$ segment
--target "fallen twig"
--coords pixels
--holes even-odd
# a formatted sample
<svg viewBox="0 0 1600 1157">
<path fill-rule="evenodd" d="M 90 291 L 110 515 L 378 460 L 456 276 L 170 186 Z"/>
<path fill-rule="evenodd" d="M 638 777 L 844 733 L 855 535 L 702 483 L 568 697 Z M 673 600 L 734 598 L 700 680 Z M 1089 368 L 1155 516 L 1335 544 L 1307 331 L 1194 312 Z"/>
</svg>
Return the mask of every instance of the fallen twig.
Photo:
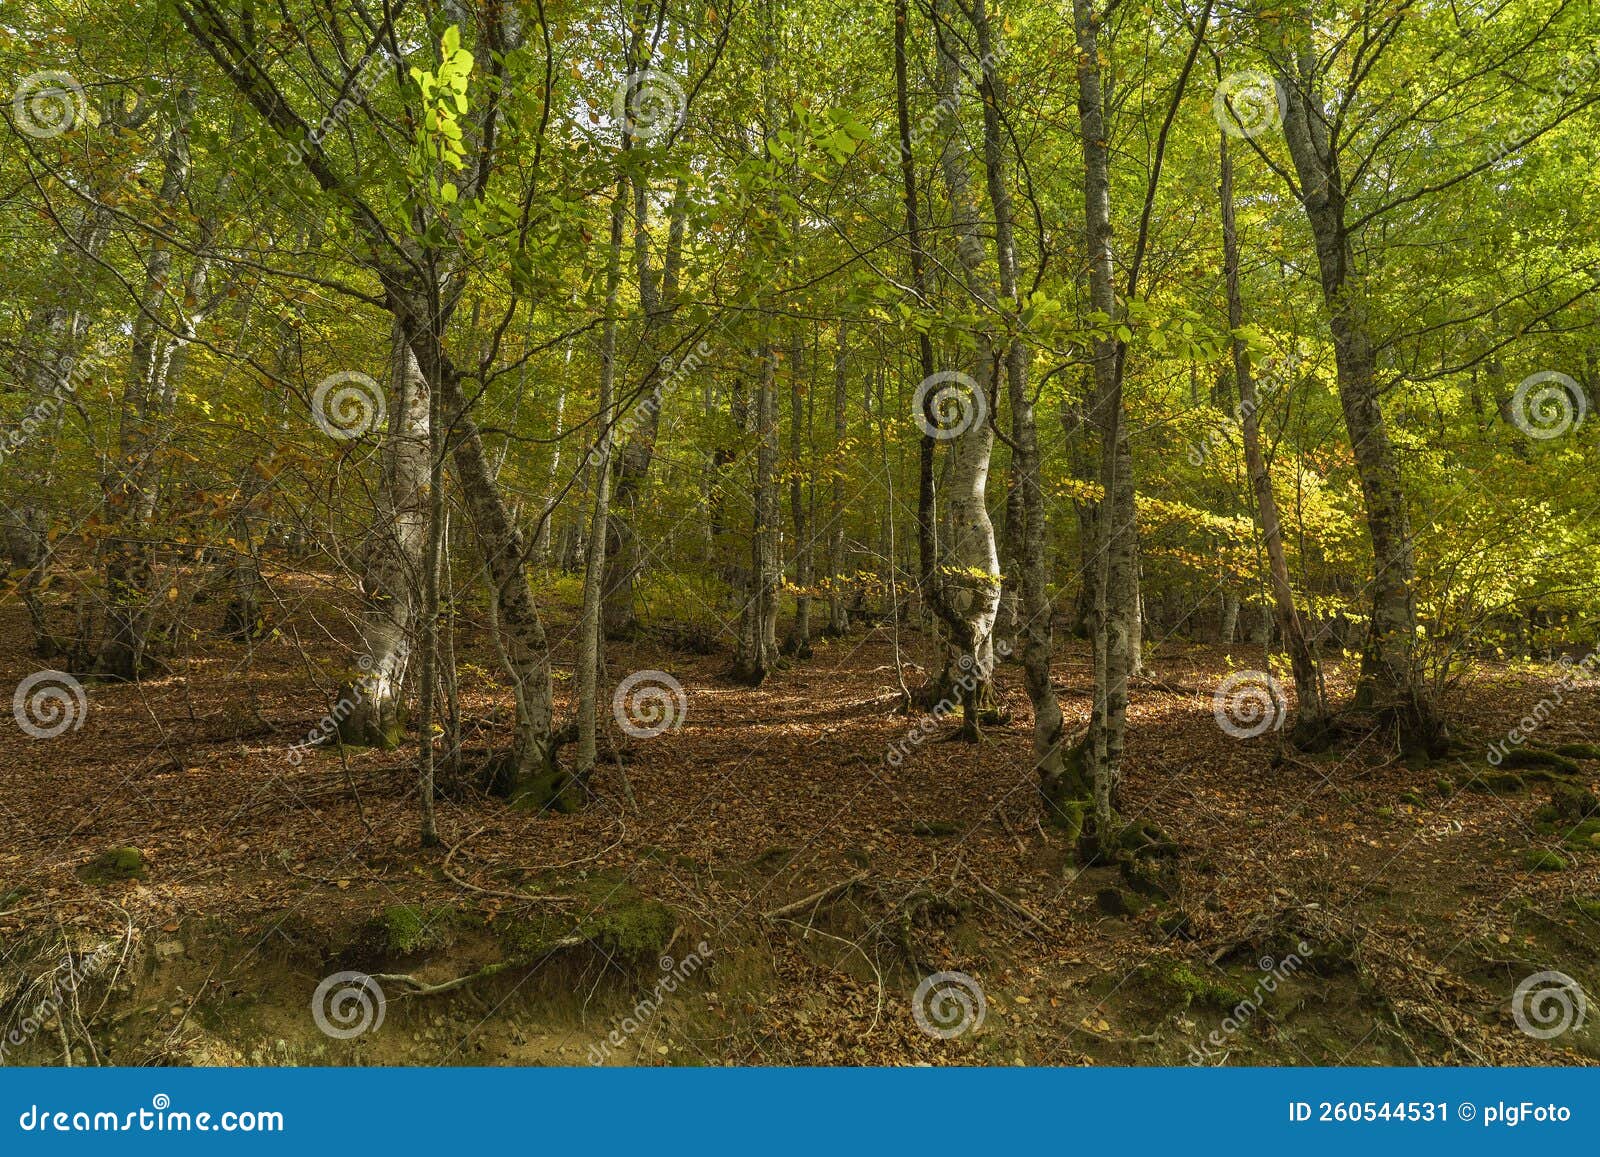
<svg viewBox="0 0 1600 1157">
<path fill-rule="evenodd" d="M 866 880 L 869 873 L 864 871 L 792 903 L 763 913 L 763 919 L 773 920 L 789 917 L 813 905 L 817 905 L 830 898 Z"/>
</svg>

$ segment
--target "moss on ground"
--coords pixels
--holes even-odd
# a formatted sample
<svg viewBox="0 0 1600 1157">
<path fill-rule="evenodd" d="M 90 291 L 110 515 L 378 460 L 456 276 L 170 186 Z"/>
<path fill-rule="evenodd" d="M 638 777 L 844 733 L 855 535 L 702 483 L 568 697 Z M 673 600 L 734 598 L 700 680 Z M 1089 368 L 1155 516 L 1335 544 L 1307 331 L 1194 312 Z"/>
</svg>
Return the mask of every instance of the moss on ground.
<svg viewBox="0 0 1600 1157">
<path fill-rule="evenodd" d="M 1600 744 L 1590 743 L 1569 743 L 1556 746 L 1553 750 L 1558 755 L 1575 760 L 1600 760 Z"/>
<path fill-rule="evenodd" d="M 1505 752 L 1498 765 L 1501 769 L 1533 769 L 1546 768 L 1566 775 L 1579 774 L 1582 770 L 1573 760 L 1557 752 L 1538 748 L 1518 747 Z"/>
<path fill-rule="evenodd" d="M 1565 857 L 1552 850 L 1540 848 L 1530 848 L 1525 850 L 1522 856 L 1522 867 L 1532 871 L 1565 871 L 1569 865 Z"/>
<path fill-rule="evenodd" d="M 82 866 L 77 871 L 79 878 L 88 883 L 102 885 L 134 879 L 143 879 L 145 874 L 145 862 L 142 854 L 138 849 L 130 847 L 118 847 L 110 849 Z"/>
<path fill-rule="evenodd" d="M 1183 999 L 1185 1006 L 1201 1006 L 1227 1012 L 1249 999 L 1247 993 L 1227 982 L 1229 978 L 1219 973 L 1201 971 L 1186 961 L 1176 960 L 1163 960 L 1141 967 L 1140 974 Z"/>
<path fill-rule="evenodd" d="M 444 947 L 453 942 L 460 927 L 472 919 L 465 913 L 447 906 L 429 906 L 393 905 L 384 909 L 378 920 L 386 947 L 392 952 L 403 955 Z"/>
<path fill-rule="evenodd" d="M 502 917 L 494 923 L 496 934 L 506 952 L 515 959 L 532 959 L 569 946 L 574 936 L 584 939 L 618 963 L 634 963 L 663 953 L 678 924 L 672 908 L 646 897 L 619 878 L 604 874 L 577 883 L 565 882 L 550 890 L 578 897 L 575 902 L 558 908 L 541 906 L 528 914 Z"/>
</svg>

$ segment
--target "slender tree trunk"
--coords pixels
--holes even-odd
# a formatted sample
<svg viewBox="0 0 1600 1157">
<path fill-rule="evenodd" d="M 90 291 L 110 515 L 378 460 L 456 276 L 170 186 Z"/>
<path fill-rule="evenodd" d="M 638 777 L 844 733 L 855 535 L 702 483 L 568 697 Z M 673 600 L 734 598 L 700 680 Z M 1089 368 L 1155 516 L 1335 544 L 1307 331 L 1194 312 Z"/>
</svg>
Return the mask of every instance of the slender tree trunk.
<svg viewBox="0 0 1600 1157">
<path fill-rule="evenodd" d="M 171 285 L 175 254 L 169 242 L 157 240 L 146 261 L 139 309 L 133 321 L 129 374 L 123 390 L 115 466 L 103 482 L 106 502 L 117 529 L 104 546 L 105 613 L 95 666 L 98 675 L 124 680 L 136 680 L 146 664 L 146 650 L 153 606 L 153 547 L 148 538 L 157 507 L 163 420 L 171 404 L 171 372 L 179 341 L 166 333 L 156 319 L 170 315 L 169 300 L 175 295 Z M 188 137 L 195 104 L 193 89 L 180 89 L 162 143 L 163 176 L 157 200 L 165 213 L 176 216 L 189 188 L 192 165 Z M 205 258 L 197 256 L 190 280 L 204 292 Z M 187 316 L 187 304 L 179 308 Z"/>
<path fill-rule="evenodd" d="M 770 336 L 764 336 L 759 354 L 760 368 L 754 402 L 756 445 L 756 469 L 750 571 L 741 618 L 733 677 L 751 686 L 759 686 L 777 665 L 776 617 L 780 575 L 776 547 L 778 505 L 776 489 L 777 441 L 776 387 L 777 351 Z M 778 131 L 780 109 L 775 86 L 776 57 L 774 15 L 769 5 L 766 15 L 762 68 L 765 77 L 763 159 L 771 163 L 770 142 Z M 776 216 L 777 199 L 775 187 L 768 208 Z"/>
<path fill-rule="evenodd" d="M 806 398 L 810 395 L 801 382 L 806 367 L 803 346 L 796 345 L 791 369 L 791 388 L 789 493 L 794 542 L 794 575 L 796 612 L 792 631 L 784 648 L 790 655 L 803 659 L 812 657 L 809 592 L 814 581 L 814 554 L 806 502 L 807 472 L 803 432 Z"/>
<path fill-rule="evenodd" d="M 1086 749 L 1092 776 L 1094 828 L 1092 844 L 1103 850 L 1116 834 L 1114 803 L 1125 736 L 1131 635 L 1136 607 L 1136 552 L 1132 468 L 1124 420 L 1119 342 L 1109 334 L 1093 342 L 1094 392 L 1091 415 L 1100 436 L 1102 497 L 1098 525 L 1094 631 L 1095 699 Z M 1090 299 L 1095 311 L 1110 319 L 1118 317 L 1114 282 L 1109 151 L 1102 84 L 1098 18 L 1090 0 L 1074 0 L 1074 17 L 1078 54 L 1079 112 L 1085 167 L 1085 206 L 1089 260 Z"/>
<path fill-rule="evenodd" d="M 420 641 L 422 647 L 418 721 L 418 775 L 420 810 L 420 843 L 425 849 L 440 845 L 434 806 L 436 771 L 434 721 L 439 679 L 439 655 L 440 575 L 446 529 L 444 491 L 444 435 L 439 391 L 427 390 L 426 488 L 427 516 L 426 548 L 422 562 L 423 578 Z M 410 370 L 415 364 L 408 348 L 404 348 L 398 369 Z M 453 762 L 458 756 L 452 748 L 449 756 Z"/>
<path fill-rule="evenodd" d="M 1012 432 L 1012 486 L 1008 498 L 1008 514 L 1019 621 L 1016 628 L 1027 689 L 1034 716 L 1033 753 L 1046 813 L 1057 823 L 1081 829 L 1090 790 L 1079 769 L 1069 769 L 1062 747 L 1064 717 L 1049 678 L 1053 649 L 1053 609 L 1048 592 L 1047 521 L 1042 489 L 1036 418 L 1029 386 L 1032 353 L 1022 337 L 1015 335 L 1021 308 L 1013 214 L 1002 117 L 1009 107 L 1006 90 L 994 64 L 999 54 L 985 0 L 974 0 L 970 12 L 981 65 L 984 156 L 987 189 L 994 216 L 1000 305 L 1014 334 L 1004 353 Z"/>
<path fill-rule="evenodd" d="M 79 297 L 107 236 L 108 212 L 98 207 L 85 211 L 75 238 L 63 239 L 58 248 L 59 284 L 53 288 L 58 297 L 30 314 L 28 330 L 34 347 L 21 376 L 27 387 L 28 414 L 21 432 L 29 437 L 24 445 L 12 449 L 0 443 L 0 464 L 24 489 L 3 511 L 5 550 L 13 571 L 21 573 L 15 592 L 29 614 L 34 654 L 50 659 L 69 649 L 66 641 L 53 635 L 40 594 L 51 562 L 50 528 L 55 489 L 55 462 L 66 409 L 76 404 L 76 393 L 89 331 L 88 313 L 67 303 Z"/>
<path fill-rule="evenodd" d="M 835 353 L 833 407 L 834 457 L 831 473 L 828 550 L 829 585 L 828 590 L 828 625 L 825 632 L 832 637 L 843 637 L 849 630 L 849 617 L 846 598 L 845 516 L 846 496 L 842 451 L 848 432 L 847 418 L 848 400 L 848 341 L 846 324 L 841 320 L 838 331 L 838 345 Z"/>
<path fill-rule="evenodd" d="M 1282 538 L 1280 519 L 1259 432 L 1259 401 L 1250 349 L 1239 333 L 1244 317 L 1240 279 L 1240 254 L 1233 193 L 1233 167 L 1226 134 L 1220 136 L 1220 190 L 1229 322 L 1245 457 L 1267 554 L 1276 621 L 1289 653 L 1298 702 L 1293 738 L 1302 747 L 1320 746 L 1326 731 L 1328 714 L 1321 674 L 1295 604 Z M 1224 641 L 1231 643 L 1240 605 L 1234 596 L 1229 606 L 1232 621 L 1225 621 Z"/>
<path fill-rule="evenodd" d="M 948 539 L 943 548 L 946 577 L 939 585 L 956 621 L 953 639 L 963 713 L 962 736 L 973 741 L 980 737 L 980 715 L 992 700 L 993 632 L 1000 596 L 1000 569 L 994 529 L 987 510 L 986 492 L 994 439 L 993 429 L 985 414 L 993 397 L 996 368 L 1005 352 L 996 350 L 990 330 L 980 327 L 970 384 L 961 385 L 973 395 L 961 399 L 961 432 L 951 440 L 950 475 L 946 506 Z M 941 164 L 950 204 L 959 268 L 968 292 L 982 302 L 994 303 L 995 289 L 986 272 L 987 254 L 970 188 L 971 150 L 957 128 L 944 141 Z M 952 122 L 958 122 L 961 70 L 955 53 L 959 50 L 943 27 L 950 10 L 945 0 L 937 0 L 935 11 L 941 93 Z"/>
<path fill-rule="evenodd" d="M 597 757 L 598 680 L 602 657 L 601 605 L 604 592 L 602 585 L 606 572 L 607 528 L 611 491 L 611 450 L 617 334 L 617 308 L 626 207 L 627 178 L 619 178 L 611 209 L 599 385 L 598 434 L 592 457 L 596 482 L 591 529 L 591 553 L 586 565 L 576 667 L 577 723 L 577 755 L 573 775 L 582 782 L 593 773 Z"/>
<path fill-rule="evenodd" d="M 546 476 L 545 497 L 535 535 L 533 559 L 540 566 L 548 565 L 550 558 L 550 545 L 553 538 L 552 526 L 558 504 L 557 485 L 560 475 L 564 418 L 568 387 L 564 377 L 558 386 L 554 415 L 552 422 L 554 438 L 550 464 Z M 567 359 L 570 366 L 570 347 Z"/>
<path fill-rule="evenodd" d="M 634 584 L 643 565 L 636 524 L 639 505 L 644 494 L 658 436 L 666 370 L 658 353 L 677 302 L 683 242 L 688 204 L 687 178 L 678 178 L 670 214 L 667 246 L 657 288 L 657 275 L 651 270 L 648 230 L 648 183 L 637 175 L 633 179 L 635 223 L 634 248 L 639 294 L 644 316 L 642 341 L 648 361 L 640 402 L 631 412 L 637 419 L 615 457 L 615 485 L 610 508 L 602 622 L 606 638 L 625 638 L 635 631 Z"/>
</svg>

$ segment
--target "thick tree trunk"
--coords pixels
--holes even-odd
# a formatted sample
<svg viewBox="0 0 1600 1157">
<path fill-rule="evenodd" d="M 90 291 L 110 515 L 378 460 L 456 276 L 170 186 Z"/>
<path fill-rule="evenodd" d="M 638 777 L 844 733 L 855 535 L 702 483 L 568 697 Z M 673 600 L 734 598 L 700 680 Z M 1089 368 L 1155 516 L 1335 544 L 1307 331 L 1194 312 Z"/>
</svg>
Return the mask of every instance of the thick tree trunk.
<svg viewBox="0 0 1600 1157">
<path fill-rule="evenodd" d="M 406 294 L 397 286 L 390 291 L 393 305 L 430 388 L 442 391 L 442 412 L 451 435 L 449 451 L 489 581 L 494 638 L 511 681 L 516 707 L 516 731 L 512 750 L 497 766 L 493 785 L 519 807 L 573 810 L 580 802 L 569 789 L 570 780 L 555 763 L 552 732 L 553 700 L 547 641 L 526 572 L 526 545 L 499 490 L 477 426 L 455 370 L 432 326 L 437 315 L 425 294 Z"/>
<path fill-rule="evenodd" d="M 1418 633 L 1414 592 L 1414 555 L 1398 458 L 1388 434 L 1375 377 L 1375 355 L 1362 279 L 1354 267 L 1354 248 L 1346 227 L 1346 193 L 1310 48 L 1299 57 L 1298 74 L 1279 78 L 1285 97 L 1284 134 L 1300 185 L 1300 196 L 1315 242 L 1322 290 L 1333 343 L 1340 400 L 1362 490 L 1375 568 L 1370 588 L 1371 615 L 1356 703 L 1393 716 L 1404 748 L 1440 754 L 1449 742 L 1445 724 L 1428 684 Z"/>
<path fill-rule="evenodd" d="M 1225 592 L 1222 596 L 1221 612 L 1218 635 L 1218 641 L 1224 645 L 1231 645 L 1237 636 L 1240 602 L 1236 595 L 1230 592 Z"/>
<path fill-rule="evenodd" d="M 359 674 L 341 688 L 334 714 L 342 743 L 393 749 L 401 742 L 405 725 L 404 691 L 414 633 L 429 530 L 430 422 L 432 391 L 398 321 L 393 326 L 391 362 L 391 397 L 376 517 L 367 540 L 360 590 L 363 604 Z"/>
<path fill-rule="evenodd" d="M 1086 640 L 1092 637 L 1096 611 L 1099 572 L 1098 557 L 1100 500 L 1076 495 L 1073 502 L 1078 524 L 1078 590 L 1074 601 L 1072 625 L 1074 634 Z M 1083 485 L 1098 482 L 1098 455 L 1093 444 L 1094 429 L 1082 401 L 1066 397 L 1061 404 L 1061 419 L 1067 448 L 1068 466 L 1074 481 Z M 1091 404 L 1096 389 L 1093 367 L 1085 375 L 1085 393 Z"/>
</svg>

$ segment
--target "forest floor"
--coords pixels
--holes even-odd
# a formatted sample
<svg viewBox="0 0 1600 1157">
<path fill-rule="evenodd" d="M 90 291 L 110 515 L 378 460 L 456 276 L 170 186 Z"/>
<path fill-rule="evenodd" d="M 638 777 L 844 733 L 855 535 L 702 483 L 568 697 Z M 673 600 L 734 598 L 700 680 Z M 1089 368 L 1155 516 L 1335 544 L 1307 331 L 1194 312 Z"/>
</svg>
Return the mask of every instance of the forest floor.
<svg viewBox="0 0 1600 1157">
<path fill-rule="evenodd" d="M 1548 784 L 1484 786 L 1482 755 L 1410 766 L 1373 735 L 1325 756 L 1282 756 L 1278 733 L 1236 740 L 1213 719 L 1209 693 L 1232 668 L 1262 666 L 1260 649 L 1157 641 L 1146 654 L 1154 681 L 1134 689 L 1122 808 L 1161 827 L 1179 847 L 1175 895 L 1147 899 L 1110 868 L 1080 869 L 1059 833 L 1041 824 L 1030 757 L 1029 710 L 1016 665 L 998 669 L 998 693 L 1013 717 L 976 746 L 943 741 L 949 722 L 893 765 L 885 756 L 918 722 L 900 713 L 893 635 L 881 625 L 827 642 L 753 691 L 727 682 L 728 654 L 674 653 L 659 639 L 610 646 L 608 685 L 640 667 L 670 671 L 688 694 L 681 727 L 627 743 L 596 773 L 593 802 L 578 814 L 527 814 L 468 792 L 438 801 L 443 851 L 420 852 L 412 744 L 398 751 L 313 749 L 296 766 L 287 754 L 326 710 L 350 649 L 328 614 L 249 648 L 202 637 L 162 675 L 136 685 L 90 684 L 83 726 L 47 740 L 0 728 L 0 1015 L 14 1038 L 5 1062 L 156 1064 L 1158 1064 L 1591 1063 L 1600 1058 L 1600 1013 L 1542 1040 L 1519 1029 L 1512 994 L 1524 977 L 1555 970 L 1600 993 L 1600 822 L 1547 823 Z M 1450 694 L 1456 729 L 1479 753 L 1553 692 L 1556 666 L 1473 668 Z M 511 706 L 481 635 L 463 630 L 461 695 L 469 753 L 505 743 Z M 321 1032 L 311 1010 L 319 981 L 344 970 L 377 976 L 386 1000 L 349 1039 Z M 1541 747 L 1600 740 L 1600 683 L 1571 689 L 1535 737 Z M 920 980 L 941 971 L 965 973 L 934 1020 L 968 1001 L 974 1011 L 954 1038 L 924 1032 L 912 1010 Z M 1085 646 L 1067 640 L 1054 678 L 1072 726 L 1088 718 L 1090 680 Z M 67 949 L 104 946 L 95 974 L 27 1021 Z M 0 611 L 0 686 L 37 671 L 20 610 Z M 134 879 L 90 866 L 122 846 L 142 854 Z M 1582 760 L 1571 781 L 1595 787 L 1600 761 Z M 1332 667 L 1330 691 L 1347 696 L 1349 671 Z M 926 660 L 927 646 L 904 637 L 904 655 Z"/>
</svg>

